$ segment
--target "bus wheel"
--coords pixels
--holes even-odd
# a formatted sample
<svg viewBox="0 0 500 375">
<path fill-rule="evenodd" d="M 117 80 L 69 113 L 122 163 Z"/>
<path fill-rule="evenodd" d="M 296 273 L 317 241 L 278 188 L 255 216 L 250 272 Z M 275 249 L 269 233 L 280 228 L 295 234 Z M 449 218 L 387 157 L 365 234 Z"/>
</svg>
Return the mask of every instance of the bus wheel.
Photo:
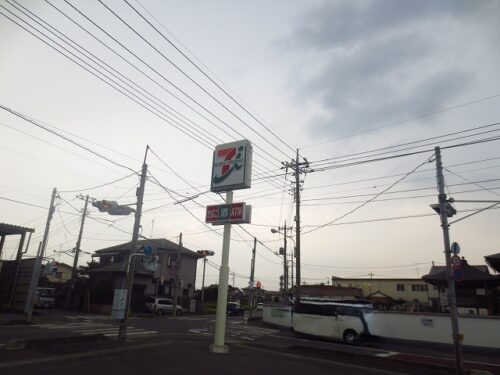
<svg viewBox="0 0 500 375">
<path fill-rule="evenodd" d="M 359 340 L 358 334 L 353 330 L 349 330 L 351 329 L 344 331 L 343 337 L 344 341 L 349 345 L 354 345 L 358 344 Z"/>
</svg>

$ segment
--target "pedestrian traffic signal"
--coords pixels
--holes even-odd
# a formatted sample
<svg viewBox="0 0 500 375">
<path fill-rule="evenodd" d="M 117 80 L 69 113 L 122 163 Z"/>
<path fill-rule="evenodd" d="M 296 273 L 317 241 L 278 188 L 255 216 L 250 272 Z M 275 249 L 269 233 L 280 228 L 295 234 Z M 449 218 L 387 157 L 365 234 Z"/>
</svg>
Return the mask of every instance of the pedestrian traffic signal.
<svg viewBox="0 0 500 375">
<path fill-rule="evenodd" d="M 100 212 L 106 212 L 111 215 L 125 215 L 123 216 L 129 215 L 133 212 L 135 212 L 136 211 L 132 208 L 128 206 L 119 205 L 116 201 L 102 200 L 98 201 L 93 201 L 92 204 L 95 208 L 96 206 Z"/>
</svg>

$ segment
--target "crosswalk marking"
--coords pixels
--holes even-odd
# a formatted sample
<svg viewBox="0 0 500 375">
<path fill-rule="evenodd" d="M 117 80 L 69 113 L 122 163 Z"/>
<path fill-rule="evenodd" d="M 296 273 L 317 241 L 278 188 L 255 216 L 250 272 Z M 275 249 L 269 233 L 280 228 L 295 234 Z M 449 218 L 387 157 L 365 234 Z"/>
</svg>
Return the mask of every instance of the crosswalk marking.
<svg viewBox="0 0 500 375">
<path fill-rule="evenodd" d="M 240 339 L 252 341 L 266 336 L 270 336 L 274 335 L 280 331 L 278 330 L 265 328 L 255 327 L 244 325 L 239 322 L 232 322 L 227 324 L 226 332 L 227 336 L 236 339 Z M 192 329 L 190 329 L 187 331 L 195 334 L 208 335 L 213 335 L 214 329 L 213 325 L 205 327 Z"/>
<path fill-rule="evenodd" d="M 51 323 L 38 325 L 38 327 L 53 330 L 69 330 L 77 334 L 83 335 L 102 334 L 107 337 L 112 338 L 118 337 L 119 328 L 116 324 L 101 322 L 95 322 L 89 321 L 77 322 L 71 321 L 73 322 L 59 323 Z M 127 336 L 130 335 L 135 337 L 153 335 L 160 333 L 158 331 L 150 330 L 129 326 L 127 329 Z"/>
</svg>

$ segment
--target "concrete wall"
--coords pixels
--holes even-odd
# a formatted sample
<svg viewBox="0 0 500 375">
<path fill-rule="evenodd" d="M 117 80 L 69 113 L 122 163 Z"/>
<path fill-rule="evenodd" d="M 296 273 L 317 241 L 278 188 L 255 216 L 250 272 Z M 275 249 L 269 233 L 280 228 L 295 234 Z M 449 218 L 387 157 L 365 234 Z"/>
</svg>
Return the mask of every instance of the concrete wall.
<svg viewBox="0 0 500 375">
<path fill-rule="evenodd" d="M 372 334 L 387 338 L 410 340 L 452 344 L 451 325 L 450 316 L 437 314 L 396 313 L 390 312 L 375 312 L 371 330 Z M 463 345 L 493 348 L 500 348 L 500 318 L 496 317 L 473 317 L 463 316 L 459 318 L 459 330 L 464 336 Z"/>
<path fill-rule="evenodd" d="M 368 322 L 370 334 L 386 338 L 448 344 L 452 344 L 451 321 L 449 315 L 435 314 L 380 312 L 373 312 L 373 318 Z M 460 316 L 459 321 L 459 330 L 464 336 L 463 345 L 500 349 L 500 317 Z M 264 305 L 263 312 L 263 322 L 285 327 L 292 327 L 292 306 L 276 305 Z"/>
</svg>

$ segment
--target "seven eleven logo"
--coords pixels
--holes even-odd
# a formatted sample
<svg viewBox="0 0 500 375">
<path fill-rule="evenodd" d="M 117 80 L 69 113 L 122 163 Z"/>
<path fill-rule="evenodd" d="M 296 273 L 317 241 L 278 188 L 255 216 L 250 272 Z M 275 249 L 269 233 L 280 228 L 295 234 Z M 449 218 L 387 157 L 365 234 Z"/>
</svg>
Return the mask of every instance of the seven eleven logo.
<svg viewBox="0 0 500 375">
<path fill-rule="evenodd" d="M 225 180 L 235 170 L 240 170 L 243 166 L 242 154 L 244 150 L 244 146 L 239 146 L 237 150 L 235 147 L 218 150 L 217 149 L 216 156 L 215 168 L 218 169 L 213 178 L 213 183 L 217 184 Z"/>
</svg>

